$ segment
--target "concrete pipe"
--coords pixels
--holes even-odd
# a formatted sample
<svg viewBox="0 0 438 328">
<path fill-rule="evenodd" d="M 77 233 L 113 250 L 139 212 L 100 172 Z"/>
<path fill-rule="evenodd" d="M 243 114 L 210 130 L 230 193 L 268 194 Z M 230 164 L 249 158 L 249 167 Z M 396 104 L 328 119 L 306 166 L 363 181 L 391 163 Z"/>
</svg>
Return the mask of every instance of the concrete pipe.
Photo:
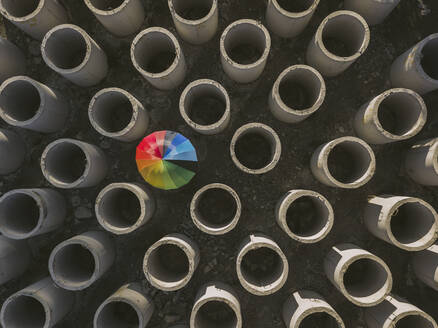
<svg viewBox="0 0 438 328">
<path fill-rule="evenodd" d="M 0 36 L 0 83 L 2 83 L 7 79 L 13 76 L 22 75 L 25 73 L 26 67 L 26 59 L 22 51 L 14 44 L 10 42 L 6 39 Z"/>
<path fill-rule="evenodd" d="M 335 139 L 322 145 L 316 149 L 311 158 L 311 169 L 314 176 L 322 183 L 329 186 L 350 189 L 358 188 L 364 185 L 371 180 L 375 172 L 376 166 L 376 162 L 374 153 L 370 146 L 362 140 L 358 138 L 348 136 Z"/>
<path fill-rule="evenodd" d="M 400 2 L 400 0 L 345 0 L 344 5 L 345 9 L 350 10 L 356 12 L 362 16 L 367 22 L 371 26 L 376 25 L 382 23 L 387 16 L 391 13 Z"/>
<path fill-rule="evenodd" d="M 218 82 L 207 79 L 200 79 L 191 83 L 186 87 L 181 95 L 179 105 L 180 113 L 185 122 L 194 130 L 201 134 L 210 135 L 217 134 L 226 129 L 230 121 L 231 116 L 230 105 L 230 100 L 227 91 Z"/>
<path fill-rule="evenodd" d="M 231 287 L 223 283 L 217 282 L 213 282 L 204 286 L 198 291 L 193 308 L 192 309 L 190 319 L 190 328 L 211 328 L 215 327 L 228 328 L 242 328 L 242 317 L 240 304 L 237 295 Z"/>
<path fill-rule="evenodd" d="M 342 319 L 329 303 L 328 304 L 322 296 L 312 291 L 304 290 L 300 290 L 293 293 L 285 302 L 283 306 L 283 320 L 287 328 L 310 327 L 318 327 L 345 328 L 345 325 Z"/>
<path fill-rule="evenodd" d="M 30 249 L 25 241 L 9 239 L 3 236 L 0 236 L 0 284 L 3 284 L 22 275 L 28 268 L 30 263 L 31 257 L 31 253 Z"/>
<path fill-rule="evenodd" d="M 220 39 L 220 51 L 222 67 L 227 75 L 236 82 L 241 83 L 249 83 L 255 81 L 262 73 L 265 67 L 270 52 L 271 44 L 271 39 L 268 31 L 261 23 L 250 19 L 241 19 L 230 24 L 224 31 Z"/>
<path fill-rule="evenodd" d="M 199 45 L 207 42 L 213 38 L 216 33 L 218 26 L 218 0 L 168 0 L 168 5 L 177 31 L 181 38 L 190 43 L 195 45 Z"/>
<path fill-rule="evenodd" d="M 196 243 L 185 235 L 176 233 L 165 236 L 151 246 L 147 251 L 144 258 L 143 269 L 146 278 L 153 287 L 165 291 L 174 291 L 183 288 L 188 284 L 194 273 L 198 265 L 200 258 L 200 252 Z"/>
<path fill-rule="evenodd" d="M 49 133 L 58 131 L 64 127 L 68 114 L 68 105 L 57 92 L 47 86 L 28 77 L 24 76 L 15 76 L 4 81 L 0 87 L 0 117 L 10 125 L 40 132 Z"/>
<path fill-rule="evenodd" d="M 238 252 L 236 263 L 237 276 L 242 286 L 249 292 L 258 296 L 264 296 L 272 294 L 281 289 L 285 283 L 288 277 L 289 269 L 288 260 L 278 245 L 271 238 L 261 234 L 250 234 L 243 242 Z"/>
<path fill-rule="evenodd" d="M 134 231 L 145 224 L 153 215 L 155 208 L 155 202 L 151 194 L 146 188 L 139 184 L 131 183 L 112 183 L 104 188 L 97 197 L 95 205 L 95 209 L 97 220 L 104 229 L 118 235 L 127 234 Z"/>
<path fill-rule="evenodd" d="M 190 214 L 194 224 L 197 228 L 206 233 L 212 235 L 221 235 L 229 232 L 235 228 L 239 220 L 242 209 L 242 205 L 238 194 L 230 187 L 224 184 L 217 183 L 213 183 L 203 187 L 196 192 L 192 199 L 190 206 Z"/>
<path fill-rule="evenodd" d="M 100 23 L 110 32 L 116 36 L 123 37 L 130 35 L 140 29 L 145 19 L 145 13 L 144 8 L 140 0 L 118 0 L 114 1 L 100 0 L 85 0 L 85 3 Z"/>
<path fill-rule="evenodd" d="M 427 328 L 437 328 L 438 326 L 434 319 L 429 315 L 400 297 L 393 295 L 388 295 L 382 303 L 374 307 L 366 309 L 364 317 L 368 328 L 390 328 L 395 327 L 400 328 L 404 327 Z"/>
<path fill-rule="evenodd" d="M 239 128 L 234 134 L 230 146 L 230 153 L 233 161 L 237 168 L 246 173 L 251 174 L 263 174 L 272 170 L 277 164 L 281 155 L 281 142 L 279 137 L 275 131 L 267 125 L 260 123 L 249 123 Z"/>
<path fill-rule="evenodd" d="M 105 178 L 108 168 L 106 156 L 101 149 L 94 145 L 82 141 L 71 139 L 59 139 L 47 145 L 41 157 L 41 167 L 43 174 L 48 181 L 56 187 L 66 189 L 91 187 L 97 185 Z"/>
<path fill-rule="evenodd" d="M 65 9 L 58 0 L 29 0 L 25 1 L 7 0 L 0 0 L 0 10 L 3 16 L 27 34 L 35 39 L 39 40 L 43 39 L 44 35 L 52 28 L 58 25 L 63 24 L 68 22 L 68 15 Z"/>
<path fill-rule="evenodd" d="M 138 139 L 144 136 L 149 124 L 149 114 L 138 100 L 128 92 L 119 88 L 107 88 L 99 91 L 92 99 L 88 109 L 89 119 L 94 129 L 102 135 L 108 137 L 121 141 L 128 142 Z"/>
<path fill-rule="evenodd" d="M 343 10 L 334 12 L 326 17 L 319 26 L 315 35 L 308 46 L 306 57 L 307 63 L 318 70 L 323 76 L 332 77 L 339 75 L 351 66 L 367 49 L 370 39 L 370 30 L 365 20 L 357 13 L 350 11 Z"/>
<path fill-rule="evenodd" d="M 140 284 L 136 283 L 132 283 L 123 286 L 119 289 L 102 303 L 97 310 L 94 317 L 94 328 L 124 328 L 128 327 L 133 328 L 145 328 L 151 317 L 154 311 L 154 304 L 143 292 Z"/>
<path fill-rule="evenodd" d="M 412 263 L 413 268 L 416 275 L 421 281 L 430 287 L 438 291 L 438 245 L 435 244 L 427 249 L 413 254 Z"/>
<path fill-rule="evenodd" d="M 296 1 L 274 0 L 269 0 L 266 12 L 266 19 L 268 28 L 277 35 L 284 38 L 292 38 L 297 36 L 302 33 L 307 26 L 313 15 L 318 5 L 320 0 L 302 0 Z"/>
<path fill-rule="evenodd" d="M 4 129 L 0 129 L 0 175 L 4 175 L 9 174 L 17 170 L 21 166 L 24 161 L 26 153 L 26 145 L 20 136 L 16 133 L 12 131 Z"/>
<path fill-rule="evenodd" d="M 434 186 L 438 185 L 438 138 L 435 138 L 422 141 L 412 146 L 407 152 L 405 160 L 405 166 L 407 174 L 416 182 L 420 184 Z"/>
<path fill-rule="evenodd" d="M 356 132 L 358 136 L 367 142 L 374 144 L 384 144 L 408 139 L 416 135 L 420 132 L 427 120 L 427 107 L 421 96 L 412 90 L 400 88 L 397 88 L 388 90 L 374 98 L 360 108 L 355 117 L 354 126 Z"/>
<path fill-rule="evenodd" d="M 328 200 L 323 196 L 316 192 L 308 190 L 290 190 L 283 196 L 277 204 L 275 212 L 277 222 L 282 230 L 287 233 L 289 237 L 299 242 L 306 243 L 315 243 L 325 238 L 331 230 L 334 222 L 334 212 L 332 207 Z"/>
<path fill-rule="evenodd" d="M 0 231 L 5 237 L 13 239 L 25 239 L 53 231 L 61 226 L 64 222 L 66 215 L 66 203 L 64 197 L 58 191 L 50 189 L 18 189 L 12 190 L 4 194 L 0 199 Z"/>
<path fill-rule="evenodd" d="M 297 123 L 302 121 L 314 113 L 320 108 L 324 101 L 326 93 L 326 88 L 324 80 L 320 73 L 312 67 L 305 65 L 294 65 L 284 70 L 279 76 L 274 84 L 268 101 L 270 110 L 276 118 L 286 123 Z"/>
<path fill-rule="evenodd" d="M 178 41 L 170 31 L 160 27 L 152 27 L 142 31 L 136 36 L 131 45 L 131 59 L 134 66 L 149 83 L 157 89 L 166 90 L 170 90 L 179 86 L 185 79 L 187 68 L 183 52 Z"/>
<path fill-rule="evenodd" d="M 412 197 L 385 195 L 383 196 L 375 196 L 369 197 L 364 213 L 364 222 L 366 227 L 374 236 L 395 246 L 408 251 L 420 251 L 429 247 L 434 243 L 438 236 L 438 214 L 430 204 L 418 198 Z"/>
<path fill-rule="evenodd" d="M 47 33 L 44 38 L 41 45 L 41 53 L 44 61 L 50 68 L 75 84 L 82 87 L 87 87 L 95 85 L 102 81 L 106 77 L 108 70 L 108 63 L 106 54 L 98 44 L 81 28 L 75 25 L 67 24 L 56 26 Z"/>
<path fill-rule="evenodd" d="M 374 306 L 382 302 L 391 291 L 393 282 L 391 273 L 389 268 L 382 259 L 371 253 L 353 244 L 341 244 L 333 246 L 327 255 L 324 262 L 324 269 L 327 277 L 332 283 L 349 301 L 358 306 L 365 307 L 369 307 Z"/>
<path fill-rule="evenodd" d="M 397 58 L 392 64 L 390 74 L 390 80 L 393 87 L 401 87 L 411 89 L 422 95 L 438 89 L 438 69 L 436 63 L 436 59 L 438 55 L 438 33 L 430 35 L 415 45 Z"/>
<path fill-rule="evenodd" d="M 115 244 L 108 234 L 101 231 L 89 231 L 66 240 L 56 246 L 52 251 L 49 258 L 49 271 L 52 278 L 59 287 L 69 290 L 76 291 L 86 289 L 94 283 L 109 270 L 115 259 Z"/>
<path fill-rule="evenodd" d="M 23 289 L 10 296 L 3 304 L 0 314 L 0 321 L 3 328 L 14 328 L 35 327 L 50 328 L 54 326 L 64 318 L 70 311 L 73 307 L 75 298 L 73 293 L 60 288 L 56 286 L 49 276 Z"/>
</svg>

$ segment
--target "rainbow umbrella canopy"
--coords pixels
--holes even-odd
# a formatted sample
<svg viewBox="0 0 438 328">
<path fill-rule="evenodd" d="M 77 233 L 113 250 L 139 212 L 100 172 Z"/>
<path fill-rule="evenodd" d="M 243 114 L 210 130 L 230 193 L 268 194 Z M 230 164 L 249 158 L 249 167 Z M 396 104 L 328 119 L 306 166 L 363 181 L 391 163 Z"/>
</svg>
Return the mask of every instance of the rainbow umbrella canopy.
<svg viewBox="0 0 438 328">
<path fill-rule="evenodd" d="M 195 175 L 198 161 L 196 151 L 191 142 L 185 137 L 177 132 L 169 131 L 157 131 L 145 137 L 136 148 L 136 161 L 138 169 L 145 181 L 154 187 L 166 190 L 177 189 L 187 184 Z"/>
</svg>

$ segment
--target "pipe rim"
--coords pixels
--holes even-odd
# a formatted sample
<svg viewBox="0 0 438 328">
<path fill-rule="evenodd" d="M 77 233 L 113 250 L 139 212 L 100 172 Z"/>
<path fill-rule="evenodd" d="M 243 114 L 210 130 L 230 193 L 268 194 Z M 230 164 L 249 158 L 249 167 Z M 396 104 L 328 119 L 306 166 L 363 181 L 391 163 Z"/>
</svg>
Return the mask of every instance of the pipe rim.
<svg viewBox="0 0 438 328">
<path fill-rule="evenodd" d="M 0 10 L 1 12 L 8 20 L 19 23 L 25 22 L 30 20 L 36 16 L 40 13 L 45 4 L 46 0 L 39 0 L 37 7 L 30 13 L 22 17 L 18 17 L 10 14 L 6 9 L 4 6 L 3 1 L 5 0 L 0 0 Z"/>
<path fill-rule="evenodd" d="M 240 310 L 240 306 L 236 306 L 236 304 L 224 296 L 219 295 L 211 296 L 197 300 L 193 307 L 191 312 L 190 321 L 193 325 L 194 328 L 203 328 L 199 327 L 195 324 L 196 322 L 196 318 L 198 314 L 200 309 L 207 303 L 215 301 L 224 303 L 234 312 L 236 319 L 236 323 L 235 328 L 242 328 L 242 318 Z M 232 294 L 226 291 L 224 291 L 228 294 Z"/>
<path fill-rule="evenodd" d="M 173 4 L 173 0 L 168 0 L 168 4 L 171 15 L 181 22 L 185 24 L 195 26 L 200 25 L 211 19 L 217 10 L 217 0 L 212 0 L 212 4 L 210 10 L 207 15 L 199 19 L 193 20 L 188 19 L 184 18 L 178 14 Z"/>
<path fill-rule="evenodd" d="M 278 0 L 270 0 L 274 6 L 276 10 L 280 12 L 283 15 L 292 18 L 299 18 L 307 16 L 313 13 L 316 9 L 319 4 L 320 0 L 313 0 L 312 4 L 309 7 L 309 8 L 303 11 L 297 12 L 292 12 L 285 9 L 278 3 Z"/>
<path fill-rule="evenodd" d="M 103 10 L 98 8 L 94 6 L 91 0 L 85 0 L 85 3 L 89 9 L 91 11 L 95 14 L 103 16 L 109 16 L 114 15 L 120 12 L 124 9 L 125 9 L 131 0 L 125 0 L 117 7 L 110 10 Z"/>
<path fill-rule="evenodd" d="M 147 323 L 144 322 L 144 319 L 141 311 L 138 307 L 136 303 L 127 298 L 120 296 L 114 296 L 112 295 L 106 299 L 98 308 L 95 313 L 93 320 L 93 324 L 95 328 L 102 327 L 101 325 L 98 325 L 98 321 L 102 312 L 105 308 L 108 305 L 112 303 L 119 302 L 124 303 L 130 306 L 136 312 L 138 319 L 139 325 L 138 323 L 138 328 L 144 327 Z"/>
<path fill-rule="evenodd" d="M 337 322 L 338 328 L 345 328 L 345 325 L 342 319 L 338 313 L 333 309 L 327 306 L 321 306 L 323 305 L 319 306 L 316 306 L 309 308 L 302 312 L 296 320 L 295 325 L 293 326 L 291 325 L 287 327 L 290 328 L 299 328 L 302 322 L 303 321 L 308 317 L 314 314 L 323 313 L 325 313 L 332 317 Z"/>
<path fill-rule="evenodd" d="M 229 232 L 235 228 L 240 218 L 241 212 L 242 207 L 240 199 L 237 193 L 232 188 L 227 185 L 219 183 L 213 183 L 205 186 L 198 190 L 193 197 L 190 206 L 190 212 L 192 220 L 196 227 L 200 230 L 208 234 L 213 235 L 221 235 Z M 221 226 L 215 226 L 208 224 L 208 221 L 203 220 L 200 214 L 197 213 L 197 206 L 200 200 L 203 193 L 212 189 L 220 189 L 225 191 L 232 196 L 235 201 L 236 207 L 236 212 L 234 216 L 228 223 Z"/>
<path fill-rule="evenodd" d="M 397 323 L 406 317 L 411 316 L 419 316 L 428 321 L 434 328 L 438 327 L 437 323 L 435 321 L 430 315 L 423 311 L 419 309 L 411 309 L 413 310 L 404 311 L 395 316 L 392 321 L 394 325 L 395 328 L 397 324 Z"/>
<path fill-rule="evenodd" d="M 435 33 L 430 35 L 421 41 L 416 45 L 414 46 L 415 50 L 414 59 L 413 61 L 417 71 L 419 72 L 422 77 L 423 78 L 431 83 L 435 83 L 434 84 L 438 83 L 438 79 L 435 79 L 429 76 L 424 70 L 421 64 L 421 60 L 423 56 L 422 52 L 424 47 L 428 44 L 431 40 L 438 39 L 438 33 Z"/>
</svg>

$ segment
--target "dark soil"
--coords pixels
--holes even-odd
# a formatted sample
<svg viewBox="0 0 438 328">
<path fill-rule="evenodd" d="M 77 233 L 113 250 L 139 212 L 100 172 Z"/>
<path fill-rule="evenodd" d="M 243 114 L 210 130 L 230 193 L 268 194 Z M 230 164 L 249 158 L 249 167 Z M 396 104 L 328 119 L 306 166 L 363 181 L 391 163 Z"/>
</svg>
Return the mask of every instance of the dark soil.
<svg viewBox="0 0 438 328">
<path fill-rule="evenodd" d="M 244 256 L 241 264 L 242 268 L 242 271 L 246 272 L 251 278 L 257 281 L 263 281 L 274 273 L 280 262 L 279 256 L 276 252 L 271 249 L 266 247 L 262 247 L 250 251 Z"/>
</svg>

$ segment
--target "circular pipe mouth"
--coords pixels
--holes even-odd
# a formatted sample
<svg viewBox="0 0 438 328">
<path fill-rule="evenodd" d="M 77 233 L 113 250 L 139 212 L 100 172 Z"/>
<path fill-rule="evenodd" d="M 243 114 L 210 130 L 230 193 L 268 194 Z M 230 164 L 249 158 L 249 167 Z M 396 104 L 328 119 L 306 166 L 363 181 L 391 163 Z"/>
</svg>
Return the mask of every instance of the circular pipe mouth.
<svg viewBox="0 0 438 328">
<path fill-rule="evenodd" d="M 194 315 L 194 328 L 208 328 L 212 327 L 231 328 L 236 328 L 240 327 L 239 324 L 238 315 L 235 308 L 230 305 L 228 300 L 217 297 L 212 297 L 199 304 Z"/>
<path fill-rule="evenodd" d="M 225 60 L 242 69 L 247 69 L 258 66 L 266 60 L 269 54 L 271 45 L 271 41 L 269 33 L 265 27 L 260 23 L 256 21 L 248 19 L 245 19 L 236 21 L 228 26 L 224 31 L 220 40 L 220 47 L 222 55 L 225 59 Z"/>
<path fill-rule="evenodd" d="M 230 147 L 231 156 L 234 163 L 240 170 L 250 174 L 263 174 L 273 169 L 277 164 L 280 158 L 281 152 L 281 142 L 278 136 L 274 130 L 268 126 L 260 123 L 249 123 L 239 128 L 233 136 Z"/>
<path fill-rule="evenodd" d="M 91 53 L 91 43 L 88 34 L 78 26 L 67 24 L 62 24 L 53 28 L 45 35 L 41 45 L 41 52 L 44 60 L 49 67 L 56 71 L 64 73 L 71 73 L 81 70 L 89 60 Z"/>
<path fill-rule="evenodd" d="M 411 311 L 407 313 L 403 313 L 394 319 L 394 328 L 408 328 L 412 327 L 419 328 L 433 328 L 437 326 L 433 319 L 421 311 Z"/>
<path fill-rule="evenodd" d="M 315 308 L 310 311 L 304 314 L 300 320 L 297 323 L 295 327 L 321 327 L 344 328 L 344 325 L 341 324 L 342 320 L 340 318 L 336 313 L 325 308 Z"/>
<path fill-rule="evenodd" d="M 31 19 L 39 13 L 43 7 L 46 0 L 29 0 L 25 1 L 5 0 L 0 0 L 0 9 L 5 16 L 10 20 L 16 22 L 22 22 Z"/>
<path fill-rule="evenodd" d="M 46 303 L 37 298 L 32 295 L 23 293 L 24 294 L 16 294 L 7 299 L 3 306 L 1 311 L 2 323 L 3 327 L 26 327 L 33 328 L 48 327 L 50 322 L 50 309 L 48 308 Z"/>
<path fill-rule="evenodd" d="M 320 0 L 300 0 L 296 1 L 280 0 L 271 0 L 275 8 L 284 15 L 290 17 L 296 18 L 306 16 L 314 11 L 318 5 Z"/>
<path fill-rule="evenodd" d="M 342 10 L 332 13 L 325 18 L 317 30 L 317 39 L 321 41 L 321 47 L 323 52 L 330 57 L 338 61 L 351 61 L 357 59 L 367 49 L 370 39 L 370 33 L 369 28 L 365 20 L 358 14 L 351 11 Z"/>
<path fill-rule="evenodd" d="M 45 214 L 45 207 L 42 202 L 42 199 L 35 193 L 31 191 L 21 190 L 13 190 L 3 195 L 0 199 L 0 229 L 2 234 L 11 239 L 25 239 L 35 234 L 35 233 L 40 227 Z"/>
<path fill-rule="evenodd" d="M 213 235 L 219 235 L 224 234 L 234 229 L 238 222 L 241 212 L 241 202 L 239 197 L 233 189 L 226 185 L 225 184 L 208 184 L 196 192 L 191 202 L 190 209 L 191 216 L 194 223 L 201 231 Z"/>
<path fill-rule="evenodd" d="M 180 114 L 188 125 L 194 129 L 206 133 L 210 131 L 215 133 L 218 129 L 223 130 L 222 126 L 225 127 L 230 118 L 230 100 L 227 92 L 220 84 L 212 80 L 205 79 L 192 82 L 186 87 L 181 95 L 179 107 L 180 107 Z"/>
<path fill-rule="evenodd" d="M 127 328 L 125 327 L 134 328 L 143 328 L 143 325 L 141 325 L 141 317 L 136 305 L 123 299 L 118 299 L 118 298 L 109 301 L 97 310 L 95 324 L 95 328 Z"/>
<path fill-rule="evenodd" d="M 142 75 L 153 78 L 165 77 L 175 70 L 181 58 L 181 49 L 177 40 L 173 34 L 164 28 L 153 27 L 144 30 L 137 35 L 133 41 L 131 47 L 131 58 L 135 67 Z"/>
<path fill-rule="evenodd" d="M 186 23 L 186 24 L 197 25 L 201 24 L 211 18 L 217 9 L 217 0 L 206 0 L 202 1 L 194 0 L 168 0 L 169 8 L 171 12 L 177 19 Z"/>
<path fill-rule="evenodd" d="M 438 34 L 435 34 L 427 38 L 425 42 L 421 45 L 419 55 L 419 59 L 417 62 L 420 71 L 423 71 L 428 78 L 438 83 L 438 69 L 436 66 L 436 59 L 438 55 Z"/>
<path fill-rule="evenodd" d="M 96 13 L 100 15 L 112 15 L 119 12 L 127 6 L 127 4 L 132 0 L 85 0 L 85 2 L 88 7 L 91 11 Z"/>
</svg>

